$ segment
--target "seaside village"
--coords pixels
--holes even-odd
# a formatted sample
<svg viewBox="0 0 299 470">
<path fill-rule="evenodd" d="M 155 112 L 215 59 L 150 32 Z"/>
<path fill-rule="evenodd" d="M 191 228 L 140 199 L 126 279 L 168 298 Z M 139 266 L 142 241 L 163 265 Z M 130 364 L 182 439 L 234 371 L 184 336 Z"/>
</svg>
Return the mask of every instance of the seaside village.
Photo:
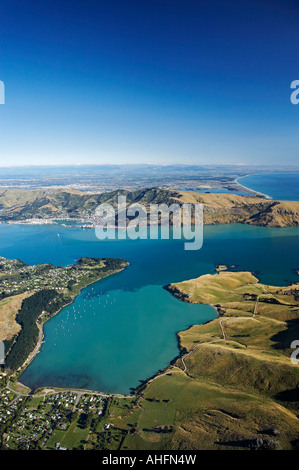
<svg viewBox="0 0 299 470">
<path fill-rule="evenodd" d="M 76 447 L 83 448 L 93 422 L 98 423 L 107 404 L 107 398 L 96 394 L 72 391 L 54 391 L 47 390 L 43 393 L 37 393 L 33 396 L 22 394 L 13 389 L 13 384 L 0 389 L 0 443 L 3 449 L 29 449 L 46 448 L 60 450 L 65 450 Z M 100 427 L 104 431 L 109 429 L 109 424 L 101 422 Z"/>
<path fill-rule="evenodd" d="M 5 273 L 5 277 L 0 282 L 0 295 L 2 292 L 2 298 L 14 294 L 14 295 L 22 293 L 26 291 L 33 291 L 45 288 L 54 288 L 59 291 L 62 291 L 68 288 L 70 282 L 78 284 L 86 275 L 86 271 L 77 269 L 72 266 L 62 267 L 56 267 L 50 264 L 31 265 L 27 265 L 18 260 L 12 260 L 0 257 L 0 273 Z"/>
<path fill-rule="evenodd" d="M 0 365 L 0 449 L 34 449 L 41 448 L 61 450 L 72 448 L 84 448 L 91 430 L 94 426 L 99 433 L 109 432 L 110 424 L 104 421 L 104 411 L 110 398 L 95 392 L 46 389 L 31 395 L 30 390 L 16 381 L 16 376 L 7 374 L 3 365 Z M 50 264 L 45 264 L 30 266 L 19 260 L 11 260 L 0 256 L 0 271 L 3 275 L 0 284 L 0 302 L 7 303 L 7 297 L 28 291 L 38 291 L 44 288 L 54 288 L 61 291 L 88 284 L 90 276 L 96 275 L 94 270 L 90 270 L 88 265 L 83 262 L 79 269 L 76 264 L 68 267 L 55 267 Z M 103 263 L 98 267 L 104 267 Z"/>
</svg>

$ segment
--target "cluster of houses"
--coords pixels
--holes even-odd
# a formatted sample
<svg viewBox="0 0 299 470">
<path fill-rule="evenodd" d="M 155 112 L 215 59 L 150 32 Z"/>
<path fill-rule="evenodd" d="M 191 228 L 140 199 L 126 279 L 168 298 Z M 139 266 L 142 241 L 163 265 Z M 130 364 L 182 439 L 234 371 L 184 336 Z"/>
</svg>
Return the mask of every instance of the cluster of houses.
<svg viewBox="0 0 299 470">
<path fill-rule="evenodd" d="M 102 414 L 105 398 L 98 395 L 82 394 L 78 392 L 66 391 L 47 394 L 38 398 L 18 395 L 6 388 L 0 391 L 0 431 L 2 435 L 4 447 L 11 449 L 26 448 L 30 449 L 36 442 L 41 447 L 46 446 L 48 441 L 55 429 L 66 431 L 71 423 L 74 411 L 81 413 L 91 412 L 98 416 Z"/>
<path fill-rule="evenodd" d="M 33 291 L 45 288 L 53 288 L 59 291 L 65 290 L 68 286 L 69 281 L 72 281 L 76 284 L 80 282 L 86 275 L 86 271 L 81 269 L 73 269 L 72 266 L 66 267 L 55 267 L 51 265 L 31 265 L 20 266 L 18 260 L 10 260 L 0 257 L 0 273 L 7 275 L 0 280 L 0 291 L 6 296 L 19 294 L 28 291 Z"/>
</svg>

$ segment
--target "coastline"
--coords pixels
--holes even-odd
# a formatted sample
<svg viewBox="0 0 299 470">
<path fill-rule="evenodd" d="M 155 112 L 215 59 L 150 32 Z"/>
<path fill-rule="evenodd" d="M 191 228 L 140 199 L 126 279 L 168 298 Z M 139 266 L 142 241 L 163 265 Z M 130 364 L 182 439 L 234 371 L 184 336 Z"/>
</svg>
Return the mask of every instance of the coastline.
<svg viewBox="0 0 299 470">
<path fill-rule="evenodd" d="M 174 365 L 179 359 L 184 360 L 185 356 L 190 354 L 190 350 L 189 352 L 182 346 L 179 334 L 190 329 L 191 328 L 196 325 L 203 325 L 208 324 L 218 318 L 220 318 L 220 315 L 218 309 L 215 305 L 211 304 L 207 304 L 215 310 L 216 314 L 216 318 L 213 318 L 202 323 L 198 323 L 190 324 L 186 329 L 182 330 L 176 332 L 177 345 L 179 350 L 179 354 L 178 354 L 171 360 L 169 364 L 162 369 L 158 370 L 155 374 L 147 378 L 134 389 L 134 393 L 138 393 L 145 389 L 149 384 L 160 377 L 164 376 L 165 374 L 172 373 L 171 367 L 178 367 Z M 171 291 L 167 288 L 170 284 L 166 285 L 162 287 L 173 296 L 177 298 Z M 189 304 L 188 300 L 182 299 L 178 299 Z"/>
<path fill-rule="evenodd" d="M 33 390 L 18 379 L 34 359 L 39 352 L 44 338 L 43 325 L 54 317 L 67 306 L 72 304 L 77 296 L 81 293 L 81 291 L 98 281 L 98 279 L 81 289 L 80 292 L 73 297 L 72 301 L 62 307 L 49 318 L 40 325 L 36 324 L 40 332 L 39 340 L 33 352 L 31 354 L 29 359 L 28 357 L 20 369 L 18 375 L 17 382 L 21 385 L 31 390 L 28 395 L 38 396 L 35 394 L 40 392 L 45 389 L 52 389 L 54 394 L 58 391 L 66 391 L 90 394 L 106 397 L 131 398 L 135 396 L 154 380 L 155 380 L 167 373 L 167 370 L 172 367 L 178 359 L 184 359 L 185 355 L 190 353 L 182 347 L 179 336 L 181 332 L 186 331 L 199 323 L 190 324 L 186 329 L 178 331 L 176 333 L 177 344 L 179 352 L 164 368 L 159 370 L 151 376 L 144 379 L 144 381 L 134 388 L 131 394 L 112 393 L 96 390 L 73 388 L 66 388 L 47 385 L 40 387 L 35 390 Z M 219 317 L 219 313 L 217 308 L 214 304 L 209 304 L 216 311 L 216 317 L 206 321 L 202 324 L 207 324 Z M 117 274 L 126 268 L 123 268 L 109 275 Z M 167 286 L 163 286 L 163 289 L 167 290 L 172 296 L 173 294 L 170 290 L 168 291 Z M 100 279 L 99 280 L 104 279 L 104 277 Z"/>
<path fill-rule="evenodd" d="M 246 190 L 252 191 L 252 192 L 256 194 L 257 197 L 264 197 L 269 200 L 273 200 L 274 199 L 270 196 L 264 193 L 259 192 L 247 187 L 237 181 L 248 176 L 260 175 L 262 173 L 258 173 L 256 174 L 250 174 L 244 175 L 240 177 L 237 177 L 234 181 L 235 183 Z"/>
<path fill-rule="evenodd" d="M 31 395 L 33 399 L 50 396 L 60 392 L 69 392 L 76 395 L 74 408 L 83 395 L 98 397 L 106 398 L 108 413 L 102 416 L 101 428 L 109 425 L 113 430 L 119 429 L 119 418 L 124 418 L 123 426 L 120 426 L 121 432 L 127 435 L 136 409 L 142 409 L 141 414 L 136 417 L 136 435 L 140 437 L 140 432 L 164 429 L 173 428 L 183 422 L 175 418 L 166 424 L 160 418 L 164 410 L 172 406 L 180 411 L 181 402 L 188 403 L 190 388 L 196 387 L 198 409 L 202 411 L 204 418 L 207 407 L 205 396 L 205 392 L 212 392 L 209 402 L 209 408 L 213 413 L 214 421 L 210 425 L 231 426 L 230 432 L 242 435 L 241 445 L 247 448 L 247 442 L 253 442 L 254 436 L 266 435 L 265 442 L 268 435 L 265 427 L 257 429 L 255 420 L 252 424 L 242 412 L 246 413 L 246 407 L 256 405 L 258 414 L 261 410 L 261 419 L 265 419 L 266 424 L 270 419 L 272 427 L 281 420 L 293 418 L 289 424 L 278 426 L 283 444 L 287 449 L 296 433 L 296 424 L 293 410 L 282 403 L 277 404 L 274 397 L 266 392 L 242 382 L 235 384 L 217 379 L 217 369 L 213 377 L 209 377 L 209 362 L 202 361 L 202 356 L 197 360 L 206 368 L 201 379 L 201 370 L 194 369 L 192 362 L 193 355 L 202 354 L 202 349 L 210 359 L 209 353 L 220 355 L 220 360 L 226 361 L 220 370 L 221 378 L 224 370 L 229 370 L 230 379 L 239 369 L 239 363 L 235 364 L 235 360 L 256 359 L 256 352 L 253 347 L 253 355 L 245 353 L 248 334 L 243 334 L 238 331 L 239 339 L 235 338 L 230 332 L 227 323 L 232 316 L 222 316 L 214 303 L 207 303 L 217 312 L 217 318 L 213 318 L 201 324 L 195 323 L 176 334 L 179 350 L 179 354 L 164 368 L 159 370 L 152 376 L 145 380 L 129 394 L 109 393 L 86 389 L 53 387 L 47 386 L 37 388 Z M 282 362 L 273 360 L 273 355 L 269 360 L 263 348 L 258 367 L 262 368 L 265 360 L 277 374 L 276 388 L 280 391 L 279 381 L 281 372 L 281 365 L 287 365 L 287 358 L 283 358 Z M 202 333 L 211 335 L 209 330 L 202 332 L 201 328 L 214 322 L 220 326 L 216 337 L 201 337 Z M 263 314 L 258 303 L 260 298 L 257 297 L 254 310 L 246 310 L 247 314 L 244 318 L 254 319 L 255 315 Z M 149 412 L 150 403 L 154 401 L 150 426 L 145 426 L 143 414 L 145 410 Z M 197 328 L 195 338 L 192 331 L 188 340 L 188 329 L 193 327 Z M 7 388 L 15 393 L 14 384 L 8 383 Z M 124 407 L 128 407 L 128 413 L 123 415 L 119 412 Z M 168 395 L 171 387 L 180 394 Z M 235 399 L 239 396 L 243 397 L 244 405 Z M 116 409 L 118 413 L 111 413 L 110 406 Z M 260 319 L 250 320 L 260 324 Z M 220 274 L 211 274 L 217 279 Z M 265 368 L 265 378 L 267 379 L 267 368 Z M 212 444 L 217 445 L 214 436 Z M 134 400 L 133 404 L 125 401 Z M 252 275 L 251 270 L 245 273 Z M 191 402 L 187 408 L 193 407 Z M 281 323 L 274 319 L 275 324 Z M 243 345 L 242 349 L 235 346 Z M 237 427 L 232 426 L 237 422 Z M 251 440 L 245 439 L 249 436 Z M 226 343 L 231 342 L 232 346 Z M 130 439 L 126 444 L 130 444 Z"/>
<path fill-rule="evenodd" d="M 43 325 L 49 321 L 57 315 L 66 307 L 72 304 L 76 298 L 80 295 L 83 290 L 88 287 L 101 280 L 118 273 L 121 272 L 129 266 L 128 261 L 126 266 L 111 273 L 105 275 L 98 279 L 94 280 L 87 285 L 81 288 L 79 292 L 74 295 L 71 299 L 71 301 L 65 304 L 52 314 L 51 317 L 39 323 L 39 320 L 43 318 L 44 311 L 36 321 L 36 325 L 39 331 L 39 336 L 36 345 L 33 350 L 23 363 L 21 367 L 10 376 L 15 377 L 20 384 L 25 387 L 30 388 L 26 385 L 21 382 L 18 379 L 32 362 L 39 352 L 44 340 L 44 332 Z M 56 388 L 50 385 L 46 387 Z M 33 391 L 31 388 L 29 394 Z M 101 393 L 96 391 L 93 393 Z M 72 389 L 64 389 L 67 390 L 74 390 Z M 35 395 L 35 390 L 33 392 Z"/>
<path fill-rule="evenodd" d="M 70 302 L 66 304 L 62 307 L 50 317 L 47 321 L 55 316 L 65 307 L 73 303 L 76 297 L 80 294 L 82 290 L 96 282 L 101 279 L 103 279 L 108 276 L 120 272 L 125 268 L 118 270 L 113 273 L 103 277 L 97 280 L 92 281 L 91 283 L 81 289 L 80 292 L 75 295 Z M 28 367 L 33 360 L 40 351 L 40 348 L 44 338 L 43 330 L 43 326 L 44 322 L 40 325 L 37 327 L 41 327 L 42 335 L 39 339 L 37 350 L 28 363 L 27 365 L 26 360 L 22 367 L 22 370 L 25 365 L 24 371 Z M 178 340 L 179 351 L 180 350 L 180 354 L 169 363 L 163 371 L 167 370 L 177 358 L 181 357 L 184 353 Z M 159 370 L 153 377 L 157 378 L 162 373 Z M 216 305 L 210 304 L 217 312 L 219 317 L 219 313 L 216 306 Z M 99 392 L 101 391 L 88 391 L 97 394 L 106 392 Z M 148 383 L 153 378 L 149 378 L 144 381 L 144 383 Z M 116 394 L 110 393 L 112 394 L 107 394 L 107 396 L 116 396 Z M 211 322 L 213 320 L 209 320 L 205 323 Z M 195 325 L 190 325 L 187 329 L 189 328 Z M 64 389 L 67 390 L 74 390 L 72 389 Z M 133 396 L 132 394 L 127 396 Z M 178 336 L 179 331 L 176 335 Z M 137 386 L 135 390 L 138 388 Z M 55 387 L 50 387 L 53 388 Z"/>
<path fill-rule="evenodd" d="M 33 351 L 23 364 L 19 371 L 18 376 L 22 374 L 40 351 L 41 346 L 44 338 L 43 327 L 44 323 L 45 323 L 55 316 L 64 308 L 69 305 L 73 303 L 75 299 L 82 291 L 84 289 L 98 281 L 107 277 L 111 275 L 116 274 L 124 270 L 124 268 L 118 270 L 99 279 L 93 281 L 89 284 L 81 289 L 80 292 L 75 295 L 70 302 L 64 305 L 58 310 L 49 318 L 46 321 L 39 325 L 37 325 L 41 333 L 39 337 L 39 341 Z M 190 325 L 185 329 L 176 332 L 177 344 L 178 344 L 179 354 L 174 357 L 166 367 L 162 369 L 157 371 L 153 376 L 147 378 L 139 385 L 135 388 L 132 395 L 125 395 L 128 396 L 134 396 L 135 391 L 138 392 L 139 388 L 145 386 L 153 380 L 157 378 L 163 373 L 170 367 L 171 367 L 176 360 L 183 357 L 185 353 L 184 349 L 181 345 L 179 337 L 179 333 L 187 330 L 193 326 L 197 325 L 199 323 L 195 323 Z M 98 390 L 88 391 L 97 394 L 101 393 L 110 396 L 116 396 L 116 393 L 108 393 Z M 217 314 L 217 318 L 220 317 L 218 309 L 214 304 L 209 303 L 208 305 L 212 306 L 215 310 Z M 168 284 L 162 287 L 172 295 L 174 293 L 168 288 Z M 189 298 L 179 299 L 189 303 L 190 303 Z M 214 318 L 210 320 L 207 320 L 204 324 L 210 323 L 212 321 L 216 319 Z M 72 388 L 67 388 L 63 390 L 77 390 Z M 48 384 L 47 387 L 52 388 L 56 388 Z M 35 391 L 32 392 L 35 394 Z"/>
</svg>

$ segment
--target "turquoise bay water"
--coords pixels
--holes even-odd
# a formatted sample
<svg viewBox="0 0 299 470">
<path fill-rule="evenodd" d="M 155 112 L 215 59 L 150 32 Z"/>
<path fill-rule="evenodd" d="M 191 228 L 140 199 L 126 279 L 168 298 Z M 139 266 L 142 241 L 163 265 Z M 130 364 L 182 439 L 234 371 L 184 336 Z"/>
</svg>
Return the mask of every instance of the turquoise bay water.
<svg viewBox="0 0 299 470">
<path fill-rule="evenodd" d="M 264 194 L 269 196 L 275 200 L 284 200 L 299 201 L 299 172 L 285 173 L 281 173 L 277 172 L 272 174 L 261 174 L 249 175 L 244 177 L 238 178 L 238 182 L 248 188 L 253 190 Z"/>
<path fill-rule="evenodd" d="M 216 317 L 215 310 L 210 306 L 186 304 L 176 299 L 162 288 L 166 284 L 214 272 L 215 264 L 236 264 L 236 270 L 255 271 L 262 282 L 279 285 L 298 281 L 298 277 L 292 270 L 299 267 L 299 257 L 298 244 L 299 228 L 272 228 L 256 227 L 238 224 L 211 226 L 204 227 L 204 247 L 198 251 L 183 251 L 183 241 L 177 240 L 98 241 L 93 230 L 56 226 L 30 226 L 1 224 L 0 229 L 0 255 L 12 258 L 19 258 L 30 264 L 49 262 L 59 265 L 66 265 L 74 262 L 79 256 L 120 257 L 128 260 L 131 264 L 126 270 L 94 284 L 83 290 L 74 302 L 45 324 L 45 341 L 40 352 L 21 377 L 21 381 L 33 388 L 47 385 L 86 388 L 110 392 L 127 392 L 168 364 L 178 353 L 176 333 L 195 323 L 203 323 Z"/>
</svg>

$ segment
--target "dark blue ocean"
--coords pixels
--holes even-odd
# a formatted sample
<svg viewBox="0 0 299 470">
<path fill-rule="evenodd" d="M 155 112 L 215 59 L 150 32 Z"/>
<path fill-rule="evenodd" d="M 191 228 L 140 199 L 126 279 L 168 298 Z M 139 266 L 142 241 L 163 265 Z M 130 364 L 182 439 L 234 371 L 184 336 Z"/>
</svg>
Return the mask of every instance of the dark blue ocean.
<svg viewBox="0 0 299 470">
<path fill-rule="evenodd" d="M 265 174 L 261 174 L 249 175 L 244 177 L 238 178 L 238 182 L 244 186 L 255 191 L 262 193 L 269 196 L 275 200 L 282 200 L 299 201 L 299 172 L 275 172 L 277 173 Z"/>
</svg>

